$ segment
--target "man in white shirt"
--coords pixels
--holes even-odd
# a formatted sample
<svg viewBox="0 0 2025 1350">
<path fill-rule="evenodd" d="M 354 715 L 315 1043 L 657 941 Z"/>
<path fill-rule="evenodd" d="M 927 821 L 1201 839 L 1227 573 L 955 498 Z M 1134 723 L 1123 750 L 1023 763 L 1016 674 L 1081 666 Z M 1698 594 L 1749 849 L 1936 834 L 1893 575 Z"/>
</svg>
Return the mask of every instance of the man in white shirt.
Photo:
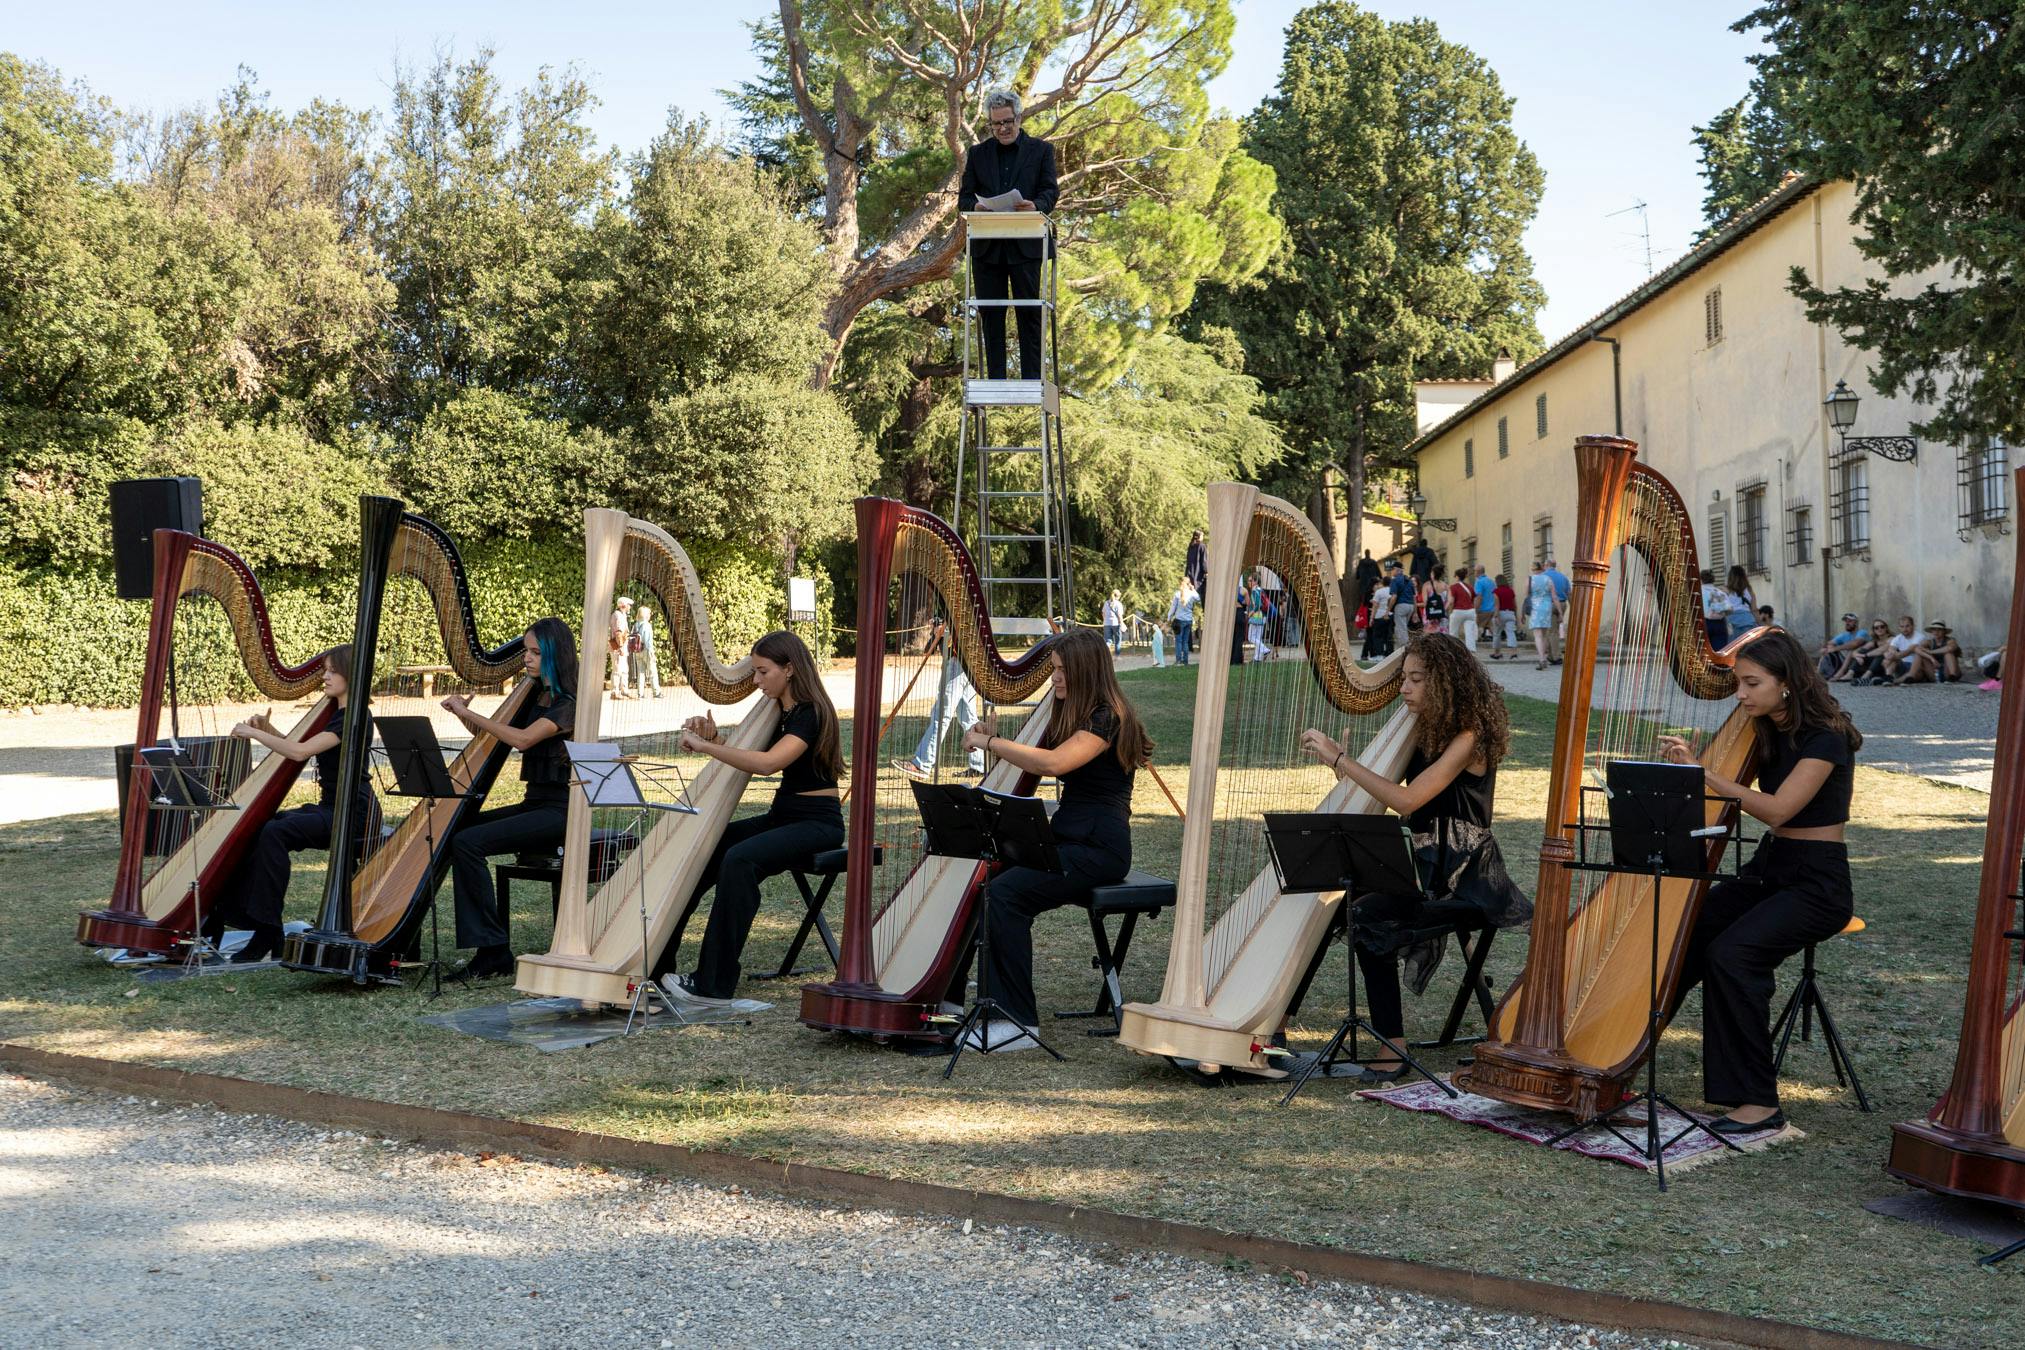
<svg viewBox="0 0 2025 1350">
<path fill-rule="evenodd" d="M 610 680 L 613 699 L 625 699 L 631 697 L 628 689 L 629 671 L 627 640 L 630 634 L 630 610 L 633 604 L 630 597 L 620 596 L 616 602 L 616 607 L 609 622 Z"/>
<path fill-rule="evenodd" d="M 1920 646 L 1915 619 L 1907 614 L 1899 620 L 1899 631 L 1888 640 L 1889 651 L 1884 662 L 1884 675 L 1894 683 L 1902 683 L 1914 670 L 1913 652 Z"/>
</svg>

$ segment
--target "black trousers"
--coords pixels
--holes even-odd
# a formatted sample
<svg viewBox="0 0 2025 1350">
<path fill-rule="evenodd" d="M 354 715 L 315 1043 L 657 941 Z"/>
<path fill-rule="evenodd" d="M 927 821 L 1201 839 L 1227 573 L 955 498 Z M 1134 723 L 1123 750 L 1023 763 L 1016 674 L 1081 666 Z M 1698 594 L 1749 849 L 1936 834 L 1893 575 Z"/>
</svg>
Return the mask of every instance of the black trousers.
<svg viewBox="0 0 2025 1350">
<path fill-rule="evenodd" d="M 1031 300 L 1039 297 L 1041 261 L 1024 259 L 1013 263 L 992 262 L 973 258 L 972 269 L 977 298 L 989 300 Z M 1041 359 L 1042 309 L 1035 305 L 1014 306 L 1019 344 L 1021 378 L 1042 379 Z M 988 377 L 1003 380 L 1007 375 L 1005 305 L 981 306 L 979 313 Z"/>
<path fill-rule="evenodd" d="M 1397 1041 L 1404 1036 L 1403 1003 L 1400 970 L 1403 949 L 1379 950 L 1360 942 L 1356 948 L 1363 999 L 1372 1025 L 1380 1034 Z M 1428 908 L 1423 896 L 1371 893 L 1355 899 L 1354 917 L 1358 924 L 1385 922 L 1419 928 Z"/>
<path fill-rule="evenodd" d="M 205 929 L 215 938 L 227 925 L 279 931 L 283 921 L 283 906 L 291 876 L 290 856 L 297 851 L 330 848 L 334 810 L 319 804 L 279 812 L 264 824 L 246 856 L 210 904 Z"/>
<path fill-rule="evenodd" d="M 1033 983 L 1032 926 L 1038 915 L 1068 905 L 1087 906 L 1093 888 L 1122 880 L 1130 870 L 1131 848 L 1128 820 L 1122 816 L 1075 819 L 1063 824 L 1058 813 L 1055 831 L 1061 874 L 1023 867 L 1006 868 L 989 882 L 984 900 L 988 950 L 982 992 L 997 1000 L 1005 1015 L 1030 1027 L 1038 1027 L 1039 1017 Z"/>
<path fill-rule="evenodd" d="M 1736 879 L 1711 887 L 1688 942 L 1676 1002 L 1698 983 L 1703 987 L 1704 1099 L 1720 1105 L 1777 1107 L 1779 1101 L 1769 1023 L 1777 966 L 1794 954 L 1843 930 L 1853 913 L 1853 895 L 1845 844 L 1767 837 Z"/>
<path fill-rule="evenodd" d="M 812 798 L 813 805 L 777 802 L 766 814 L 733 821 L 727 826 L 697 882 L 676 930 L 658 958 L 652 974 L 658 979 L 676 967 L 683 927 L 706 891 L 716 890 L 694 976 L 694 990 L 705 997 L 728 998 L 734 994 L 742 974 L 740 959 L 761 902 L 761 882 L 807 861 L 814 853 L 843 846 L 845 835 L 841 806 L 835 798 Z"/>
<path fill-rule="evenodd" d="M 489 860 L 493 856 L 554 849 L 564 841 L 567 818 L 567 799 L 527 801 L 481 812 L 452 836 L 451 853 L 457 946 L 464 948 L 509 947 L 510 933 L 500 920 Z"/>
</svg>

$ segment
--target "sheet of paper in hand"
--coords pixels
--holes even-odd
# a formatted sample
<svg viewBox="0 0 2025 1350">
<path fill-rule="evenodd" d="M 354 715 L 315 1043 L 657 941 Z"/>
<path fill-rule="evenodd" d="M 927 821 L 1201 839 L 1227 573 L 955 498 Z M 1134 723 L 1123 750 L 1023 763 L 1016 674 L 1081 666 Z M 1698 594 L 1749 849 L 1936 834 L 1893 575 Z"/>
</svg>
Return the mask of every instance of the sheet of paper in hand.
<svg viewBox="0 0 2025 1350">
<path fill-rule="evenodd" d="M 1011 211 L 1016 209 L 1025 199 L 1019 190 L 1014 189 L 989 197 L 980 197 L 976 199 L 976 209 L 986 211 Z"/>
</svg>

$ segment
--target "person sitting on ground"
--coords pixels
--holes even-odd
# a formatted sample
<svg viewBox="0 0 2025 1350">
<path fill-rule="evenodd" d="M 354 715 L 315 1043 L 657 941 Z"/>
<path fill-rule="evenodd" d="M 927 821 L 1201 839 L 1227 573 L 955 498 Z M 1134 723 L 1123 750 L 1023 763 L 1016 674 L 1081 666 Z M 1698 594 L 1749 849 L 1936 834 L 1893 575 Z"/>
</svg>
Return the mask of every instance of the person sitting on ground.
<svg viewBox="0 0 2025 1350">
<path fill-rule="evenodd" d="M 1847 651 L 1844 662 L 1832 679 L 1863 685 L 1884 682 L 1884 663 L 1891 653 L 1889 625 L 1881 619 L 1872 619 L 1864 637 Z"/>
<path fill-rule="evenodd" d="M 1921 641 L 1917 633 L 1915 619 L 1908 614 L 1900 617 L 1898 631 L 1890 638 L 1882 669 L 1882 678 L 1872 682 L 1899 685 L 1907 683 L 1919 666 L 1915 656 Z"/>
<path fill-rule="evenodd" d="M 1361 1075 L 1369 1083 L 1396 1081 L 1407 1069 L 1395 1050 L 1404 1035 L 1400 964 L 1408 959 L 1415 993 L 1425 990 L 1443 945 L 1414 939 L 1414 933 L 1431 926 L 1464 922 L 1477 927 L 1509 927 L 1530 919 L 1532 905 L 1511 881 L 1490 828 L 1498 765 L 1510 746 L 1509 719 L 1501 691 L 1458 639 L 1438 633 L 1412 637 L 1404 656 L 1400 700 L 1417 718 L 1416 743 L 1399 783 L 1359 763 L 1342 744 L 1311 727 L 1300 733 L 1301 750 L 1368 793 L 1383 807 L 1406 817 L 1415 838 L 1415 855 L 1429 865 L 1428 894 L 1365 894 L 1355 899 L 1356 951 L 1373 1027 L 1396 1048 L 1380 1047 Z"/>
<path fill-rule="evenodd" d="M 2002 679 L 2001 668 L 2005 652 L 2005 646 L 2000 646 L 1978 658 L 1977 664 L 1986 688 L 1998 684 Z"/>
<path fill-rule="evenodd" d="M 1901 682 L 1928 682 L 1951 683 L 1961 680 L 1962 652 L 1948 625 L 1940 620 L 1927 624 L 1926 637 L 1911 653 L 1911 673 Z"/>
<path fill-rule="evenodd" d="M 1824 678 L 1832 679 L 1839 678 L 1849 667 L 1849 658 L 1853 650 L 1864 643 L 1864 635 L 1858 614 L 1852 612 L 1841 615 L 1842 630 L 1830 637 L 1817 648 L 1817 668 Z"/>
</svg>

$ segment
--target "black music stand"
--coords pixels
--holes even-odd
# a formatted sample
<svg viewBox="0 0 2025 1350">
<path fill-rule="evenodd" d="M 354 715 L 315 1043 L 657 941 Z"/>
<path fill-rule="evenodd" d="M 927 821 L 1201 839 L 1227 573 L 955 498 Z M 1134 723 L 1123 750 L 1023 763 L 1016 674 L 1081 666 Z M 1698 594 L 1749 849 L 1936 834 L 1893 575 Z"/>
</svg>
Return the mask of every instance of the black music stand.
<svg viewBox="0 0 2025 1350">
<path fill-rule="evenodd" d="M 1267 839 L 1283 891 L 1295 893 L 1341 891 L 1349 1002 L 1346 1015 L 1322 1051 L 1302 1066 L 1280 1104 L 1287 1105 L 1316 1075 L 1331 1076 L 1348 1041 L 1348 1062 L 1358 1060 L 1356 1033 L 1362 1029 L 1452 1098 L 1461 1095 L 1414 1058 L 1404 1042 L 1386 1037 L 1359 1013 L 1354 897 L 1364 893 L 1423 894 L 1407 821 L 1388 813 L 1268 813 L 1264 816 Z"/>
<path fill-rule="evenodd" d="M 909 780 L 922 816 L 927 852 L 943 857 L 974 858 L 986 863 L 1029 867 L 1058 874 L 1062 871 L 1044 804 L 1036 798 L 1006 795 L 960 784 L 931 784 Z M 994 1053 L 990 1030 L 993 1014 L 1021 1026 L 1038 1046 L 1059 1062 L 1066 1058 L 1043 1040 L 1038 1029 L 1012 1020 L 990 989 L 989 930 L 988 913 L 977 915 L 976 958 L 980 993 L 956 1026 L 943 1078 L 949 1079 L 966 1048 L 966 1038 L 973 1026 L 980 1026 L 978 1054 Z M 980 904 L 988 905 L 988 898 L 980 896 Z"/>
<path fill-rule="evenodd" d="M 435 865 L 434 804 L 442 800 L 460 801 L 470 799 L 473 794 L 460 790 L 448 771 L 442 747 L 427 716 L 375 716 L 372 721 L 380 742 L 379 752 L 391 770 L 395 786 L 386 790 L 385 796 L 417 799 L 424 814 L 425 852 L 431 868 Z M 442 964 L 440 952 L 440 919 L 433 889 L 429 896 L 432 953 L 426 967 L 432 982 L 431 1002 L 442 994 Z"/>
<path fill-rule="evenodd" d="M 197 820 L 191 829 L 190 842 L 194 848 L 202 818 L 218 810 L 242 810 L 238 802 L 218 795 L 204 779 L 191 754 L 173 745 L 139 748 L 136 755 L 149 769 L 149 809 L 190 815 Z M 182 962 L 185 973 L 200 973 L 209 968 L 212 958 L 222 955 L 204 932 L 205 914 L 202 880 L 201 855 L 192 882 L 194 928 Z"/>
<path fill-rule="evenodd" d="M 696 808 L 687 801 L 687 786 L 678 766 L 624 755 L 614 743 L 565 741 L 575 786 L 583 793 L 588 810 L 613 809 L 632 812 L 631 821 L 622 829 L 644 833 L 644 822 L 656 811 L 697 815 Z M 680 1015 L 673 1002 L 653 978 L 648 909 L 645 884 L 646 860 L 636 845 L 634 851 L 638 910 L 641 928 L 641 972 L 633 987 L 623 1034 L 631 1036 L 636 1020 L 642 1023 L 655 1012 L 655 1004 L 680 1021 Z M 651 799 L 644 788 L 643 782 L 656 793 Z"/>
<path fill-rule="evenodd" d="M 1572 826 L 1583 846 L 1569 870 L 1652 877 L 1647 1069 L 1645 1090 L 1584 1119 L 1545 1142 L 1550 1147 L 1599 1124 L 1652 1165 L 1660 1192 L 1666 1192 L 1663 1151 L 1698 1129 L 1728 1149 L 1742 1152 L 1739 1145 L 1659 1092 L 1657 1070 L 1664 1019 L 1660 1005 L 1658 982 L 1661 938 L 1660 915 L 1664 880 L 1719 881 L 1736 876 L 1708 866 L 1710 842 L 1742 842 L 1736 824 L 1740 799 L 1708 794 L 1702 765 L 1613 760 L 1606 765 L 1606 787 L 1583 787 L 1582 802 L 1600 792 L 1606 799 L 1607 826 L 1589 825 L 1585 808 Z M 1639 1104 L 1644 1106 L 1645 1142 L 1642 1147 L 1617 1127 L 1616 1116 Z M 1590 863 L 1587 852 L 1588 835 L 1601 828 L 1610 835 L 1612 860 Z M 1659 1108 L 1669 1108 L 1688 1122 L 1671 1139 L 1660 1142 Z M 1705 825 L 1710 802 L 1727 808 L 1716 825 Z"/>
</svg>

